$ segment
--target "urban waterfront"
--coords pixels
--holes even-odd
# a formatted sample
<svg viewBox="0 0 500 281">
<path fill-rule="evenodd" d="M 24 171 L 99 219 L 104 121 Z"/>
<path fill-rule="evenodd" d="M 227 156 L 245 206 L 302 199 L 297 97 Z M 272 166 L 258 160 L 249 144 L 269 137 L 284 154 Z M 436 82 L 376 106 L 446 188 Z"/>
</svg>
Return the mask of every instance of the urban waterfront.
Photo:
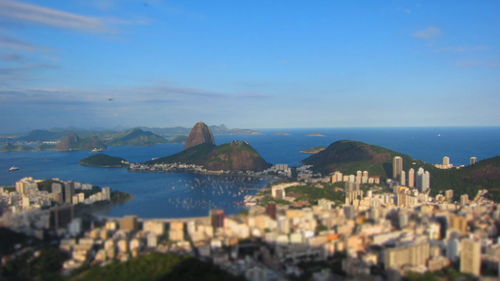
<svg viewBox="0 0 500 281">
<path fill-rule="evenodd" d="M 30 176 L 41 179 L 46 179 L 55 177 L 103 186 L 110 186 L 113 190 L 124 191 L 134 195 L 134 200 L 102 210 L 100 214 L 115 216 L 134 214 L 144 218 L 161 218 L 207 216 L 210 209 L 222 208 L 229 214 L 238 214 L 243 207 L 235 203 L 243 201 L 245 195 L 256 194 L 258 190 L 268 184 L 267 180 L 181 173 L 154 173 L 130 172 L 123 168 L 100 168 L 81 166 L 78 161 L 92 153 L 85 151 L 64 152 L 50 151 L 39 151 L 35 152 L 16 152 L 0 153 L 0 185 L 12 185 L 23 177 Z M 274 164 L 283 163 L 298 167 L 301 160 L 309 156 L 299 151 L 312 147 L 321 145 L 325 146 L 337 140 L 346 139 L 358 140 L 385 147 L 408 154 L 415 158 L 432 163 L 440 163 L 443 156 L 447 155 L 455 165 L 467 164 L 470 156 L 476 156 L 480 159 L 497 156 L 500 140 L 500 127 L 484 128 L 348 128 L 326 129 L 262 130 L 263 135 L 226 135 L 216 136 L 216 143 L 224 143 L 233 140 L 246 140 L 268 161 Z M 106 153 L 115 156 L 120 156 L 130 161 L 139 162 L 181 151 L 183 146 L 179 144 L 161 144 L 152 146 L 122 147 L 109 147 Z M 6 172 L 10 166 L 20 167 L 20 171 Z M 306 136 L 312 133 L 319 133 L 325 136 Z M 276 135 L 285 131 L 290 135 Z"/>
</svg>

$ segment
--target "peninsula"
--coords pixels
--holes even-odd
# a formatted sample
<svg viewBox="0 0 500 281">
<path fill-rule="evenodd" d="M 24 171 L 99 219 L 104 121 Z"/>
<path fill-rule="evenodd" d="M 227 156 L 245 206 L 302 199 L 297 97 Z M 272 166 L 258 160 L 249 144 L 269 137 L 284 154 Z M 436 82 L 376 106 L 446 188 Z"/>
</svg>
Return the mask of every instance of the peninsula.
<svg viewBox="0 0 500 281">
<path fill-rule="evenodd" d="M 314 154 L 318 153 L 322 151 L 327 147 L 324 146 L 317 146 L 313 147 L 299 151 L 302 153 L 310 154 Z"/>
</svg>

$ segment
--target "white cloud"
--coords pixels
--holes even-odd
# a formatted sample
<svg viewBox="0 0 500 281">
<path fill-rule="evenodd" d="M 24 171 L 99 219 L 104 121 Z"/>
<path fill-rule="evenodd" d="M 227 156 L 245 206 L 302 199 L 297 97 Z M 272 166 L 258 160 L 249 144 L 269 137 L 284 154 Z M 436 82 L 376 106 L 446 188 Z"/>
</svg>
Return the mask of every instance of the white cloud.
<svg viewBox="0 0 500 281">
<path fill-rule="evenodd" d="M 44 48 L 35 45 L 25 41 L 18 39 L 5 35 L 0 34 L 0 48 L 4 48 L 17 50 L 28 51 L 32 51 L 43 50 Z"/>
<path fill-rule="evenodd" d="M 62 28 L 66 28 L 92 32 L 106 32 L 110 29 L 106 25 L 103 20 L 98 18 L 80 15 L 59 10 L 8 0 L 0 0 L 0 16 L 13 19 L 41 24 Z"/>
<path fill-rule="evenodd" d="M 434 26 L 430 26 L 426 28 L 415 32 L 414 34 L 413 32 L 413 37 L 419 38 L 422 39 L 427 39 L 425 40 L 436 38 L 442 35 L 442 30 L 439 28 Z"/>
</svg>

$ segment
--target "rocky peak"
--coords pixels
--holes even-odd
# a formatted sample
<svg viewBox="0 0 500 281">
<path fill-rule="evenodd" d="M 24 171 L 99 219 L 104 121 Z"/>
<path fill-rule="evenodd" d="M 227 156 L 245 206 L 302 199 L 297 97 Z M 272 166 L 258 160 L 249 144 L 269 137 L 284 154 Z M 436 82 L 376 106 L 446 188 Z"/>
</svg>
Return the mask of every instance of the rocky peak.
<svg viewBox="0 0 500 281">
<path fill-rule="evenodd" d="M 185 149 L 186 149 L 202 144 L 207 143 L 213 145 L 215 144 L 214 137 L 210 129 L 206 124 L 202 122 L 199 122 L 195 124 L 195 125 L 191 130 L 189 135 L 185 143 Z"/>
</svg>

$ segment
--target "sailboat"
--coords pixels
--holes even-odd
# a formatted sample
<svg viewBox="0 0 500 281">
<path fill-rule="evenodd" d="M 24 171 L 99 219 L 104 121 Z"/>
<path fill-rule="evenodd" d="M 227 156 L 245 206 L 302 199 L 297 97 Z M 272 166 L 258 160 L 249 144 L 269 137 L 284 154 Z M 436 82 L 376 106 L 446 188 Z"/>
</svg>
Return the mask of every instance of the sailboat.
<svg viewBox="0 0 500 281">
<path fill-rule="evenodd" d="M 15 166 L 12 166 L 7 170 L 11 171 L 15 171 L 19 170 L 19 168 Z"/>
</svg>

